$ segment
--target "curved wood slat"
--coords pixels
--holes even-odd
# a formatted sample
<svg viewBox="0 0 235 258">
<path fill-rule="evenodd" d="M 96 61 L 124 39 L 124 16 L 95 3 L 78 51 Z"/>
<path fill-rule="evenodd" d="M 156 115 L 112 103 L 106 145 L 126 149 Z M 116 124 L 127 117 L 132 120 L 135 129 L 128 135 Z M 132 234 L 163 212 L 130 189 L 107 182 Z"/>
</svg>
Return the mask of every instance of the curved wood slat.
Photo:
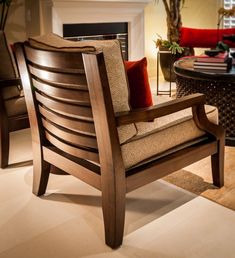
<svg viewBox="0 0 235 258">
<path fill-rule="evenodd" d="M 81 88 L 87 89 L 87 83 L 86 79 L 85 74 L 71 73 L 58 72 L 54 71 L 49 71 L 38 68 L 31 65 L 29 65 L 29 69 L 31 74 L 40 79 L 54 84 L 57 85 L 61 85 L 65 86 L 65 85 L 69 88 L 73 88 L 74 86 L 72 85 L 80 85 Z"/>
<path fill-rule="evenodd" d="M 53 112 L 48 110 L 45 108 L 39 105 L 39 110 L 42 115 L 48 120 L 49 120 L 54 123 L 62 126 L 68 129 L 88 135 L 95 136 L 96 136 L 95 131 L 94 123 L 89 121 L 81 120 L 76 119 L 67 117 L 64 116 Z"/>
<path fill-rule="evenodd" d="M 90 185 L 93 186 L 98 189 L 101 190 L 101 178 L 99 173 L 94 172 L 94 167 L 98 167 L 94 163 L 90 163 L 88 167 L 86 166 L 82 163 L 74 161 L 74 159 L 69 159 L 65 157 L 56 151 L 56 150 L 45 147 L 43 147 L 43 154 L 45 158 L 46 161 L 65 171 L 66 171 L 70 174 L 76 177 Z"/>
<path fill-rule="evenodd" d="M 74 147 L 62 142 L 50 134 L 49 132 L 45 131 L 45 135 L 48 141 L 53 145 L 63 151 L 74 156 L 92 161 L 99 163 L 99 156 L 97 152 L 93 152 L 86 150 L 81 149 L 77 147 Z"/>
<path fill-rule="evenodd" d="M 67 51 L 63 52 L 63 49 L 59 51 L 54 50 L 39 49 L 33 48 L 26 45 L 25 46 L 25 50 L 27 57 L 28 60 L 40 66 L 47 67 L 49 67 L 62 70 L 68 69 L 75 70 L 74 68 L 76 68 L 76 70 L 81 70 L 80 72 L 84 73 L 84 68 L 82 58 L 82 53 L 78 52 L 80 48 L 76 48 L 76 52 L 71 52 Z M 86 49 L 83 48 L 80 50 L 85 51 L 95 51 L 94 47 L 90 47 Z"/>
<path fill-rule="evenodd" d="M 63 129 L 62 127 L 55 126 L 55 125 L 49 122 L 44 119 L 42 119 L 42 122 L 45 129 L 55 135 L 62 140 L 72 144 L 73 145 L 79 147 L 92 148 L 97 150 L 97 142 L 95 137 L 89 136 L 84 135 L 73 132 L 67 129 Z"/>
<path fill-rule="evenodd" d="M 90 101 L 89 92 L 84 90 L 72 89 L 66 89 L 59 87 L 53 86 L 33 79 L 33 85 L 40 91 L 54 98 L 62 100 L 68 102 L 73 102 L 84 105 L 90 106 Z"/>
<path fill-rule="evenodd" d="M 61 114 L 63 114 L 69 117 L 78 118 L 91 121 L 93 120 L 92 116 L 92 112 L 90 107 L 79 106 L 61 102 L 54 100 L 46 96 L 44 96 L 36 92 L 35 95 L 36 95 L 36 99 L 42 104 L 49 109 L 51 109 Z"/>
</svg>

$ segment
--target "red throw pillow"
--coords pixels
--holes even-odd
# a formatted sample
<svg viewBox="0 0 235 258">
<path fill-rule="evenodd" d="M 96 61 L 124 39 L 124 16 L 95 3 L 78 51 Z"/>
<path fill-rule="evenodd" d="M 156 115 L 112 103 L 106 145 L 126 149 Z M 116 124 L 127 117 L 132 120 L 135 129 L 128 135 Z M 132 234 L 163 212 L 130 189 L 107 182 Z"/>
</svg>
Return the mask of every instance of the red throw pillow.
<svg viewBox="0 0 235 258">
<path fill-rule="evenodd" d="M 127 73 L 128 80 L 129 84 L 130 94 L 130 104 L 132 109 L 149 107 L 153 105 L 152 96 L 149 83 L 147 69 L 147 60 L 144 56 L 144 58 L 138 61 L 126 61 L 124 62 Z"/>
</svg>

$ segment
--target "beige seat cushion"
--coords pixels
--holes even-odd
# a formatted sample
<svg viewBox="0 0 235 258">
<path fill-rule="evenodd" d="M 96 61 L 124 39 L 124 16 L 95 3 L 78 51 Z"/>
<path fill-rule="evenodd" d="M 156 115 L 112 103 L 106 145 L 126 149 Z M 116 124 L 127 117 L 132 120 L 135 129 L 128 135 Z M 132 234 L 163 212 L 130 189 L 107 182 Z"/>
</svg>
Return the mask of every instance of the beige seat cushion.
<svg viewBox="0 0 235 258">
<path fill-rule="evenodd" d="M 205 133 L 197 128 L 192 118 L 192 112 L 190 108 L 184 110 L 162 117 L 156 119 L 152 122 L 146 122 L 136 123 L 138 134 L 126 143 L 121 146 L 122 155 L 123 157 L 125 168 L 129 168 L 150 158 L 182 144 L 189 142 L 203 135 Z M 218 124 L 218 112 L 216 107 L 206 105 L 206 112 L 209 120 L 214 123 Z"/>
<path fill-rule="evenodd" d="M 38 37 L 30 38 L 30 44 L 37 47 L 46 49 L 51 48 L 58 50 L 69 51 L 78 51 L 82 52 L 87 51 L 102 51 L 104 55 L 108 78 L 110 86 L 110 90 L 113 103 L 114 111 L 117 112 L 122 111 L 126 111 L 130 110 L 129 106 L 128 97 L 128 91 L 126 75 L 121 52 L 120 43 L 118 40 L 108 40 L 102 41 L 98 40 L 94 41 L 77 41 L 77 42 L 66 40 L 54 34 L 49 34 Z M 136 135 L 137 132 L 134 124 L 118 127 L 118 131 L 120 143 L 123 143 L 131 138 Z"/>
</svg>

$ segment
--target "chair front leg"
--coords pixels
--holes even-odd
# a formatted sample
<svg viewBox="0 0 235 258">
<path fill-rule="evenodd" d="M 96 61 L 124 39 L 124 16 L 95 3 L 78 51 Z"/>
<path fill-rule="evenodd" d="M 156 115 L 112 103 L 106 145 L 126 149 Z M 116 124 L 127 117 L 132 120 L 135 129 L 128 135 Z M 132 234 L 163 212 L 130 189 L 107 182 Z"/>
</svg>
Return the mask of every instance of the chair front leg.
<svg viewBox="0 0 235 258">
<path fill-rule="evenodd" d="M 126 188 L 125 181 L 121 183 L 118 179 L 113 176 L 114 173 L 109 173 L 105 173 L 104 172 L 105 176 L 102 175 L 102 206 L 104 222 L 105 234 L 105 241 L 107 245 L 114 249 L 122 245 L 124 229 L 125 215 L 125 202 Z"/>
</svg>

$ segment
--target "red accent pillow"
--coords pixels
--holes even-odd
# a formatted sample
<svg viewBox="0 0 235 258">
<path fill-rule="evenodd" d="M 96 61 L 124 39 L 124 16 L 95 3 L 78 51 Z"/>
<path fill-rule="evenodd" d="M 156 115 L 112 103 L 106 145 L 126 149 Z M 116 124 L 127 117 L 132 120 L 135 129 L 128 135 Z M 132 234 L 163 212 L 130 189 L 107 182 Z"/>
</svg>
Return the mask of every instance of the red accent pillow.
<svg viewBox="0 0 235 258">
<path fill-rule="evenodd" d="M 129 85 L 130 97 L 130 105 L 132 109 L 149 107 L 153 105 L 152 96 L 149 83 L 147 69 L 147 60 L 144 56 L 144 58 L 138 61 L 124 61 L 125 67 L 126 68 Z"/>
<path fill-rule="evenodd" d="M 218 32 L 217 29 L 200 29 L 181 27 L 180 29 L 180 40 L 179 42 L 180 46 L 185 47 L 190 47 L 211 48 L 215 48 L 217 43 L 222 40 L 223 35 L 228 35 L 235 34 L 235 28 L 221 29 L 220 28 Z M 235 43 L 233 43 L 230 41 L 223 40 L 225 41 L 223 42 L 227 44 L 231 47 L 235 47 Z"/>
</svg>

